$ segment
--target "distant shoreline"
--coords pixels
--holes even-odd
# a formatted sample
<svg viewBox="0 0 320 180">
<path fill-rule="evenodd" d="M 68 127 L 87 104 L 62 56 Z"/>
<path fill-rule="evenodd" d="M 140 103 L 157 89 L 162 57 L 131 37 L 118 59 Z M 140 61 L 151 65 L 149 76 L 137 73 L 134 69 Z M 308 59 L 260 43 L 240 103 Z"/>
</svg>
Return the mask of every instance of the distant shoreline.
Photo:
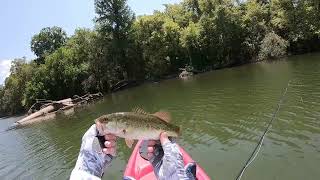
<svg viewBox="0 0 320 180">
<path fill-rule="evenodd" d="M 320 53 L 318 52 L 313 52 L 311 53 L 295 54 L 284 56 L 278 58 L 272 59 L 267 59 L 261 60 L 257 59 L 250 61 L 237 64 L 228 65 L 212 69 L 208 70 L 198 71 L 199 72 L 193 75 L 194 76 L 198 75 L 196 74 L 201 74 L 210 72 L 218 70 L 226 69 L 231 68 L 238 67 L 246 65 L 259 63 L 263 62 L 267 62 L 278 61 L 285 58 L 296 56 Z M 134 81 L 135 84 L 122 87 L 119 89 L 115 91 L 111 91 L 109 92 L 103 93 L 103 97 L 105 97 L 107 95 L 115 93 L 121 91 L 140 86 L 144 84 L 151 83 L 160 83 L 163 81 L 171 79 L 179 78 L 179 74 L 181 73 L 174 73 L 176 74 L 172 74 L 159 78 L 155 79 L 151 80 L 153 79 L 140 80 Z M 25 115 L 27 111 L 23 111 L 15 114 L 9 115 L 0 116 L 0 119 L 4 119 L 13 117 L 18 116 L 23 116 Z"/>
</svg>

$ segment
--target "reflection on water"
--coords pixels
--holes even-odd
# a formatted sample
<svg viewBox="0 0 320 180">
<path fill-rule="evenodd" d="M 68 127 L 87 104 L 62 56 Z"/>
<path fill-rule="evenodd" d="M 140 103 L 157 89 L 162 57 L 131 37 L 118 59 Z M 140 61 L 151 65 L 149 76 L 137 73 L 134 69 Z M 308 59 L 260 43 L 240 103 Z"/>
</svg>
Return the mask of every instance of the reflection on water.
<svg viewBox="0 0 320 180">
<path fill-rule="evenodd" d="M 0 119 L 0 176 L 9 179 L 21 178 L 32 179 L 67 179 L 75 163 L 80 146 L 81 136 L 92 123 L 94 119 L 105 113 L 120 111 L 129 111 L 135 107 L 140 107 L 150 112 L 165 110 L 172 113 L 174 123 L 180 126 L 182 130 L 182 135 L 179 142 L 204 169 L 215 179 L 234 179 L 253 149 L 272 115 L 283 90 L 290 79 L 290 86 L 277 117 L 265 140 L 261 151 L 255 162 L 247 170 L 242 179 L 317 179 L 320 175 L 318 168 L 320 161 L 320 54 L 310 54 L 312 55 L 296 56 L 287 60 L 247 65 L 239 67 L 220 70 L 199 75 L 185 81 L 177 79 L 169 80 L 158 83 L 152 83 L 106 96 L 104 100 L 99 102 L 84 109 L 79 109 L 71 116 L 59 116 L 56 120 L 37 124 L 13 131 L 1 132 L 20 117 Z M 131 152 L 120 139 L 118 150 L 118 156 L 103 179 L 120 179 Z"/>
</svg>

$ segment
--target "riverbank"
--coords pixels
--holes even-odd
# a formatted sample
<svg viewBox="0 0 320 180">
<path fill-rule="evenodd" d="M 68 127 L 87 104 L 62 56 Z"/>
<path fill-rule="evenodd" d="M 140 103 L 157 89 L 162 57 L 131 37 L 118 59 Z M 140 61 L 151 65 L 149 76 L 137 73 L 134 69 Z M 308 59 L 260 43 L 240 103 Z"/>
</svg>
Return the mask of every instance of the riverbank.
<svg viewBox="0 0 320 180">
<path fill-rule="evenodd" d="M 210 72 L 218 70 L 221 70 L 229 68 L 233 68 L 250 64 L 252 64 L 264 62 L 268 62 L 277 61 L 285 58 L 289 58 L 294 56 L 305 55 L 303 54 L 293 54 L 295 55 L 290 55 L 278 57 L 279 58 L 269 59 L 262 59 L 256 58 L 253 60 L 246 62 L 239 63 L 227 65 L 219 67 L 213 68 L 207 68 L 204 70 L 195 70 L 196 73 L 192 73 L 195 74 L 192 76 L 196 76 L 196 75 Z M 129 85 L 130 86 L 126 87 L 125 86 L 118 90 L 119 91 L 129 89 L 132 87 L 140 86 L 141 85 L 147 83 L 159 83 L 165 80 L 173 79 L 178 78 L 181 72 L 172 74 L 164 76 L 160 78 L 154 79 L 149 79 L 137 81 L 134 81 L 134 85 L 133 86 Z M 309 54 L 315 54 L 320 52 L 314 52 L 312 53 L 306 53 L 306 55 Z M 111 93 L 118 92 L 116 91 L 112 91 Z"/>
<path fill-rule="evenodd" d="M 124 86 L 125 85 L 116 86 L 116 88 L 111 88 L 111 92 L 106 92 L 103 94 L 104 96 L 111 93 L 115 93 L 115 92 L 124 90 L 129 89 L 133 87 L 140 86 L 146 83 L 159 83 L 165 80 L 179 78 L 179 72 L 172 74 L 164 76 L 160 78 L 154 79 L 139 80 L 127 81 L 121 81 L 124 82 L 129 82 Z M 291 57 L 304 55 L 305 54 L 295 54 L 293 55 L 289 55 L 281 57 L 274 59 L 266 59 L 264 60 L 256 58 L 256 59 L 246 62 L 234 64 L 231 64 L 219 67 L 209 69 L 208 67 L 206 70 L 196 71 L 198 73 L 194 73 L 194 75 L 206 73 L 213 71 L 220 70 L 228 68 L 232 68 L 246 65 L 251 64 L 266 62 L 277 61 L 284 58 L 291 58 Z M 5 116 L 6 117 L 10 117 L 20 115 L 20 116 L 28 112 L 27 111 L 27 110 L 14 114 Z M 312 54 L 316 54 L 320 52 L 315 52 L 313 53 L 306 53 L 305 55 Z"/>
</svg>

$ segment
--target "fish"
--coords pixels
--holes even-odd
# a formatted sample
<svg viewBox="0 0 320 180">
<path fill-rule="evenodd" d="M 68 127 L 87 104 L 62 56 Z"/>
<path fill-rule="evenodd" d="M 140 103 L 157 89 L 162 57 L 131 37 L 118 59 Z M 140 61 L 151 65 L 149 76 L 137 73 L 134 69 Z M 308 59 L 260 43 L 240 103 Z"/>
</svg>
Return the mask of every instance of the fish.
<svg viewBox="0 0 320 180">
<path fill-rule="evenodd" d="M 103 136 L 107 134 L 113 134 L 118 137 L 125 138 L 125 142 L 130 149 L 135 140 L 159 140 L 160 132 L 166 132 L 169 137 L 178 137 L 180 134 L 180 127 L 170 123 L 171 117 L 168 112 L 160 111 L 152 114 L 146 112 L 140 108 L 136 108 L 129 112 L 118 112 L 104 115 L 96 119 L 95 122 L 99 135 Z"/>
</svg>

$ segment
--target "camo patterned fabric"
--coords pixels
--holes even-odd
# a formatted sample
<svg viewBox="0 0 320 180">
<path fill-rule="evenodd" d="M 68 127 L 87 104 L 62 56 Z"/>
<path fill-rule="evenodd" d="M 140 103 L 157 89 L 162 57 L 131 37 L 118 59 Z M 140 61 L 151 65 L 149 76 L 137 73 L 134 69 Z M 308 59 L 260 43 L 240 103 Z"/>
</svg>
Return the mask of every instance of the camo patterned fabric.
<svg viewBox="0 0 320 180">
<path fill-rule="evenodd" d="M 155 155 L 150 161 L 154 168 L 154 171 L 159 180 L 194 180 L 194 176 L 192 174 L 188 174 L 185 169 L 184 166 L 183 158 L 176 143 L 172 142 L 167 142 L 162 146 L 163 152 L 164 153 L 159 153 L 161 150 L 159 146 L 155 146 Z M 162 156 L 163 154 L 163 157 L 159 157 Z"/>
<path fill-rule="evenodd" d="M 103 174 L 106 168 L 110 165 L 113 158 L 113 156 L 103 153 L 96 136 L 97 136 L 98 131 L 97 133 L 96 125 L 94 123 L 88 130 L 84 135 L 82 139 L 82 144 L 81 146 L 79 155 L 74 170 L 84 171 L 88 173 L 97 177 L 102 177 Z"/>
</svg>

